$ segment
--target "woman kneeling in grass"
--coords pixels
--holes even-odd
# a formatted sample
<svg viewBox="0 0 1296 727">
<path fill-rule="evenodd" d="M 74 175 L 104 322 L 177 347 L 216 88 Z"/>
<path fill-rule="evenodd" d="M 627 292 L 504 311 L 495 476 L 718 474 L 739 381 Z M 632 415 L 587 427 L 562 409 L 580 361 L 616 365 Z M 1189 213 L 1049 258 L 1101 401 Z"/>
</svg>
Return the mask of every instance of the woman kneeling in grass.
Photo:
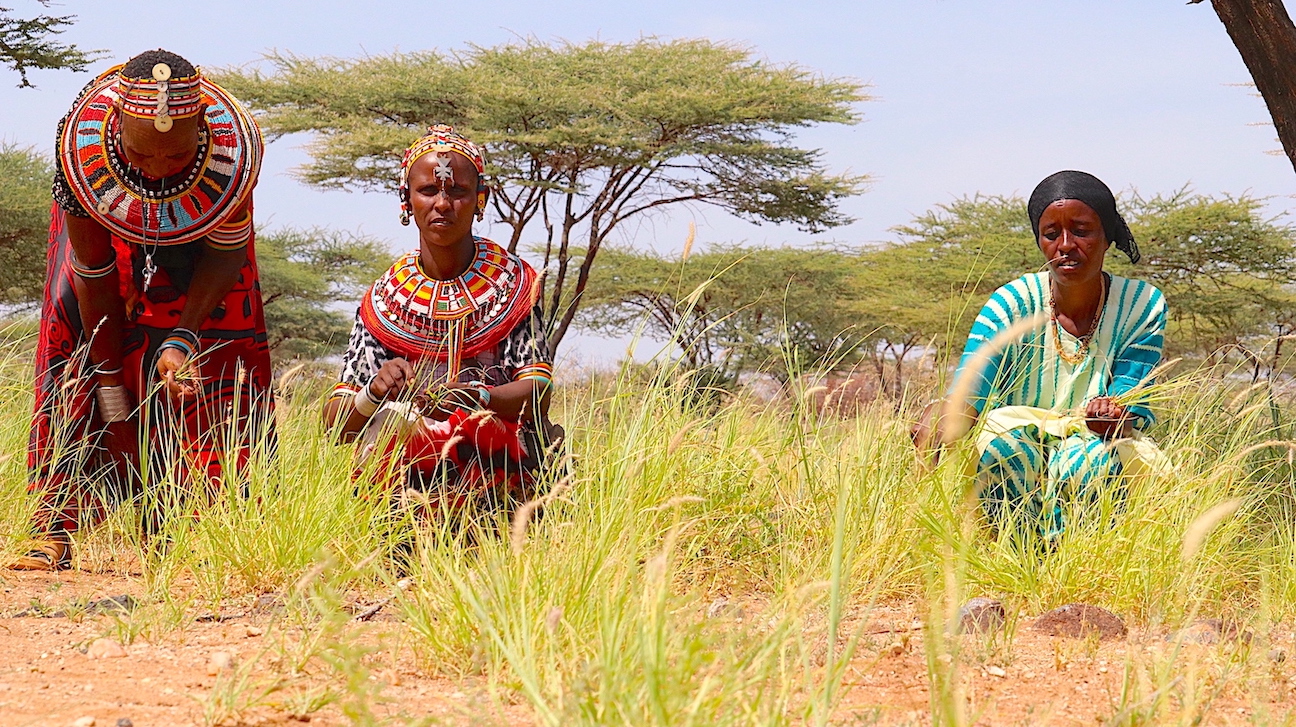
<svg viewBox="0 0 1296 727">
<path fill-rule="evenodd" d="M 1103 485 L 1145 463 L 1138 458 L 1151 445 L 1133 446 L 1131 438 L 1154 422 L 1147 407 L 1119 401 L 1146 381 L 1161 358 L 1166 313 L 1162 292 L 1148 283 L 1103 272 L 1104 256 L 1113 244 L 1135 264 L 1141 255 L 1107 185 L 1084 172 L 1062 171 L 1042 180 L 1030 197 L 1027 211 L 1048 271 L 1025 275 L 997 289 L 978 315 L 970 333 L 951 392 L 955 412 L 962 408 L 968 420 L 985 416 L 978 445 L 977 483 L 985 512 L 994 526 L 1004 526 L 1006 518 L 1034 528 L 1048 541 L 1064 531 L 1064 511 L 1068 501 L 1092 502 Z M 942 401 L 929 406 L 912 433 L 920 449 L 941 444 L 955 427 L 938 416 Z"/>
<path fill-rule="evenodd" d="M 477 494 L 528 496 L 552 427 L 544 427 L 551 383 L 551 359 L 535 305 L 537 274 L 526 262 L 493 242 L 473 235 L 473 220 L 482 218 L 487 197 L 483 158 L 477 146 L 447 126 L 437 125 L 407 149 L 401 166 L 402 224 L 413 219 L 419 231 L 420 248 L 399 258 L 362 299 L 338 382 L 323 411 L 326 425 L 339 427 L 343 441 L 352 441 L 365 431 L 364 442 L 373 446 L 381 429 L 387 428 L 391 437 L 377 444 L 411 487 L 434 490 L 439 502 L 461 502 Z M 382 419 L 397 426 L 383 427 Z"/>
</svg>

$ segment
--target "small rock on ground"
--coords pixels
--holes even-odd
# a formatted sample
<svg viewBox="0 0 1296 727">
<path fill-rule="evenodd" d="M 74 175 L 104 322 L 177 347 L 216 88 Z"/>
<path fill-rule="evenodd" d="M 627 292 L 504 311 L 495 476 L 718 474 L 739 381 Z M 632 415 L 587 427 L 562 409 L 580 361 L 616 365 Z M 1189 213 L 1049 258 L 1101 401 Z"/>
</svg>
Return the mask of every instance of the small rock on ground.
<svg viewBox="0 0 1296 727">
<path fill-rule="evenodd" d="M 207 672 L 208 676 L 216 676 L 222 671 L 232 668 L 234 664 L 234 657 L 231 653 L 223 651 L 218 651 L 211 654 L 208 665 Z"/>
<path fill-rule="evenodd" d="M 127 656 L 127 652 L 124 647 L 115 641 L 105 638 L 98 638 L 88 647 L 86 653 L 89 658 L 96 659 L 123 658 Z"/>
<path fill-rule="evenodd" d="M 76 719 L 72 724 L 72 727 L 95 727 L 96 719 L 92 716 L 87 716 Z"/>
<path fill-rule="evenodd" d="M 1240 640 L 1244 643 L 1249 643 L 1252 638 L 1252 633 L 1241 629 L 1235 622 L 1218 619 L 1200 619 L 1185 628 L 1171 633 L 1166 636 L 1166 641 L 1179 641 L 1207 645 L 1213 645 L 1225 641 L 1236 641 Z"/>
<path fill-rule="evenodd" d="M 744 609 L 740 606 L 733 603 L 723 596 L 714 600 L 707 608 L 707 614 L 708 618 L 732 617 L 737 620 L 741 620 L 744 615 Z"/>
<path fill-rule="evenodd" d="M 960 607 L 958 614 L 958 632 L 963 633 L 982 633 L 992 631 L 1003 627 L 1006 619 L 1006 614 L 1003 603 L 995 598 L 977 597 L 969 600 Z"/>
<path fill-rule="evenodd" d="M 1100 640 L 1123 638 L 1128 632 L 1126 625 L 1117 615 L 1105 609 L 1087 604 L 1074 603 L 1061 606 L 1040 616 L 1034 623 L 1033 628 L 1049 635 L 1076 638 L 1085 638 L 1096 632 Z"/>
</svg>

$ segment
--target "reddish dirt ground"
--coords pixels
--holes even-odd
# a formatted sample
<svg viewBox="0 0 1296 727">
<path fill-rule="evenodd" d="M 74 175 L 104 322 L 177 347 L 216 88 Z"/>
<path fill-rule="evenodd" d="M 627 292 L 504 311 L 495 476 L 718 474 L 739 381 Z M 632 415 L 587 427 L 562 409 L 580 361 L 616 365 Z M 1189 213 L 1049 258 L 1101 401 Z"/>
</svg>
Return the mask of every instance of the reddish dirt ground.
<svg viewBox="0 0 1296 727">
<path fill-rule="evenodd" d="M 0 645 L 5 664 L 0 665 L 0 726 L 72 726 L 80 719 L 93 717 L 95 727 L 113 727 L 124 717 L 137 727 L 209 724 L 219 713 L 210 706 L 222 695 L 234 693 L 233 706 L 239 707 L 290 670 L 279 659 L 278 639 L 293 637 L 293 630 L 276 628 L 270 616 L 245 607 L 222 610 L 220 621 L 193 621 L 152 643 L 142 635 L 124 648 L 124 655 L 94 658 L 93 642 L 104 635 L 122 641 L 111 615 L 92 615 L 68 618 L 11 617 L 37 602 L 56 608 L 63 604 L 125 594 L 140 596 L 138 584 L 125 579 L 70 571 L 63 573 L 4 573 L 0 611 Z M 529 722 L 522 708 L 506 707 L 502 712 L 471 683 L 426 677 L 419 672 L 408 647 L 409 632 L 398 622 L 385 620 L 355 626 L 357 640 L 376 649 L 362 661 L 369 673 L 363 688 L 374 697 L 369 705 L 376 717 L 431 717 L 439 724 L 517 724 Z M 351 723 L 341 702 L 304 715 L 308 695 L 343 687 L 343 678 L 316 661 L 299 676 L 282 679 L 281 688 L 261 701 L 267 704 L 227 716 L 223 725 L 338 725 Z M 234 665 L 218 671 L 212 657 L 219 651 L 230 655 Z M 249 686 L 246 690 L 230 689 L 241 680 Z"/>
<path fill-rule="evenodd" d="M 37 602 L 47 607 L 126 593 L 140 596 L 139 584 L 126 578 L 74 572 L 55 574 L 1 574 L 0 615 L 0 727 L 35 725 L 61 727 L 92 716 L 95 727 L 111 727 L 124 717 L 137 727 L 210 724 L 220 717 L 225 725 L 338 725 L 351 723 L 345 701 L 309 711 L 308 696 L 344 686 L 344 676 L 317 663 L 290 678 L 278 645 L 295 633 L 248 604 L 225 609 L 219 621 L 196 621 L 188 614 L 185 626 L 154 639 L 142 633 L 117 656 L 93 659 L 95 639 L 108 636 L 123 640 L 113 616 L 60 617 L 13 616 Z M 1135 675 L 1144 674 L 1171 648 L 1161 633 L 1132 632 L 1127 638 L 1103 642 L 1048 636 L 1030 629 L 1030 618 L 1021 617 L 1009 650 L 976 636 L 960 637 L 963 696 L 970 719 L 982 725 L 1101 725 L 1118 716 L 1129 663 Z M 1282 724 L 1293 710 L 1295 660 L 1279 658 L 1293 652 L 1291 632 L 1261 635 L 1240 652 L 1238 643 L 1185 647 L 1175 667 L 1181 679 L 1164 692 L 1171 710 L 1182 709 L 1184 696 L 1209 705 L 1205 724 Z M 844 694 L 834 720 L 841 724 L 931 724 L 931 684 L 915 609 L 902 603 L 870 612 L 858 653 L 846 671 Z M 372 646 L 360 678 L 375 717 L 431 717 L 436 724 L 531 724 L 529 711 L 521 704 L 500 706 L 479 683 L 428 677 L 420 672 L 409 647 L 412 636 L 402 624 L 391 619 L 355 626 L 357 642 Z M 280 688 L 252 709 L 238 709 L 276 679 Z M 215 670 L 213 654 L 230 653 L 234 666 Z M 220 713 L 221 695 L 231 695 L 232 713 Z M 1141 696 L 1155 695 L 1156 686 L 1144 686 Z M 1228 681 L 1216 676 L 1232 665 Z M 242 680 L 247 689 L 230 689 Z"/>
</svg>

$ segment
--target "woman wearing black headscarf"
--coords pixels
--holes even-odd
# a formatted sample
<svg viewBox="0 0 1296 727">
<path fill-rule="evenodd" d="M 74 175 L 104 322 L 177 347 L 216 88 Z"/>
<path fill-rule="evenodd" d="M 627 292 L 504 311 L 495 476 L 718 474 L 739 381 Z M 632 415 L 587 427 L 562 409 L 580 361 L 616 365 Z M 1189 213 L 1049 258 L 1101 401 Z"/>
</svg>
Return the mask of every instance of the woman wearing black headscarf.
<svg viewBox="0 0 1296 727">
<path fill-rule="evenodd" d="M 1020 277 L 998 289 L 982 309 L 971 330 L 951 392 L 954 411 L 965 409 L 968 417 L 982 420 L 978 444 L 977 478 L 984 510 L 998 526 L 1008 517 L 1050 539 L 1062 534 L 1067 501 L 1092 499 L 1100 485 L 1151 463 L 1158 453 L 1139 433 L 1154 419 L 1146 407 L 1119 401 L 1147 379 L 1161 358 L 1166 311 L 1162 293 L 1149 283 L 1104 273 L 1104 257 L 1112 245 L 1137 263 L 1140 252 L 1108 186 L 1090 174 L 1063 170 L 1044 179 L 1031 194 L 1027 212 L 1047 269 Z M 920 448 L 940 443 L 938 421 L 934 404 L 913 432 Z"/>
</svg>

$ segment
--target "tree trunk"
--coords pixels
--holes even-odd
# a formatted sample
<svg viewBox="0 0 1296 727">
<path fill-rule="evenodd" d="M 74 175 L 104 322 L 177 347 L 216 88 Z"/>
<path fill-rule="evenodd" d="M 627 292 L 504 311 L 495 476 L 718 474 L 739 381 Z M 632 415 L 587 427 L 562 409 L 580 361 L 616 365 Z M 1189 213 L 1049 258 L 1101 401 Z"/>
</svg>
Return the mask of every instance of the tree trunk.
<svg viewBox="0 0 1296 727">
<path fill-rule="evenodd" d="M 1285 153 L 1296 171 L 1296 28 L 1281 0 L 1212 0 L 1213 7 L 1241 56 L 1267 106 Z"/>
</svg>

